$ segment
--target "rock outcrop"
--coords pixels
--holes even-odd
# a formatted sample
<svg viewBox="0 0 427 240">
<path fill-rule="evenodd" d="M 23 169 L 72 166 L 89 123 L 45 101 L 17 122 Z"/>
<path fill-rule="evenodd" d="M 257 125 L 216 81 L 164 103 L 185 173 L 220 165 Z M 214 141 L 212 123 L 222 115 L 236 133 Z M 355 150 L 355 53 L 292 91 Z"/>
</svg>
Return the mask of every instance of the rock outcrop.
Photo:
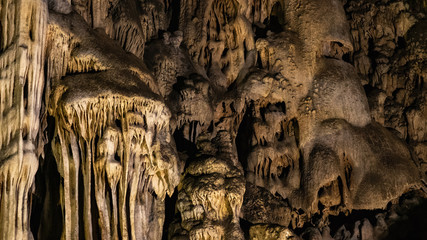
<svg viewBox="0 0 427 240">
<path fill-rule="evenodd" d="M 426 3 L 422 0 L 405 1 L 397 0 L 288 0 L 3 0 L 0 4 L 0 163 L 0 239 L 371 239 L 396 238 L 413 239 L 427 236 L 427 232 L 411 221 L 425 222 L 427 192 Z"/>
</svg>

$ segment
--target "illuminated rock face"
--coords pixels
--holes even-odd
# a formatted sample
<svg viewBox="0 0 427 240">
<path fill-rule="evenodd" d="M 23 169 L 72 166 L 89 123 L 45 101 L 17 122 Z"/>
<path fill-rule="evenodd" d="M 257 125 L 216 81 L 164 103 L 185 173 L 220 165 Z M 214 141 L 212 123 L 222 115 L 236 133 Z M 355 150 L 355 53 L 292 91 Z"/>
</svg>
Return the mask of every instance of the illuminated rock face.
<svg viewBox="0 0 427 240">
<path fill-rule="evenodd" d="M 379 239 L 393 234 L 393 229 L 415 209 L 425 208 L 427 172 L 426 53 L 426 7 L 424 1 L 404 1 L 268 0 L 4 0 L 0 5 L 0 217 L 0 239 L 297 239 Z M 403 230 L 408 239 L 427 234 L 423 229 Z"/>
<path fill-rule="evenodd" d="M 0 124 L 1 128 L 0 135 L 0 239 L 33 239 L 30 229 L 31 195 L 34 179 L 39 163 L 38 159 L 42 153 L 43 147 L 43 134 L 40 120 L 42 117 L 41 113 L 44 82 L 44 53 L 47 22 L 47 4 L 43 1 L 23 0 L 25 1 L 2 1 L 0 8 L 0 23 L 1 27 L 0 40 Z"/>
</svg>

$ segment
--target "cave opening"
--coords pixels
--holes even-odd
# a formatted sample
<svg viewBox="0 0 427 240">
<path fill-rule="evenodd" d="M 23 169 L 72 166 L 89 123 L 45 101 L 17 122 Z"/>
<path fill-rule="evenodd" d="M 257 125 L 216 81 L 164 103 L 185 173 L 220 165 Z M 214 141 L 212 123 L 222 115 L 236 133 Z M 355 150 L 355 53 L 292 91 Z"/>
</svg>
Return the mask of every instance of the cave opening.
<svg viewBox="0 0 427 240">
<path fill-rule="evenodd" d="M 171 2 L 171 6 L 172 12 L 169 26 L 167 30 L 169 31 L 167 32 L 173 32 L 179 30 L 179 23 L 181 7 L 181 0 L 172 0 Z"/>
<path fill-rule="evenodd" d="M 40 157 L 39 169 L 36 174 L 35 179 L 35 185 L 34 194 L 32 194 L 30 222 L 30 228 L 33 234 L 34 240 L 43 239 L 60 239 L 62 232 L 63 216 L 61 208 L 59 204 L 60 200 L 60 187 L 63 181 L 59 173 L 56 161 L 50 145 L 46 144 L 44 147 L 44 157 Z M 53 141 L 55 128 L 55 119 L 51 116 L 47 116 L 46 120 L 47 122 L 45 133 L 46 140 L 49 142 Z"/>
<path fill-rule="evenodd" d="M 273 32 L 276 33 L 282 32 L 283 31 L 283 27 L 285 24 L 285 19 L 284 12 L 282 6 L 280 2 L 276 2 L 272 7 L 270 16 L 267 20 L 266 24 L 268 29 Z"/>
<path fill-rule="evenodd" d="M 255 22 L 253 26 L 255 35 L 255 40 L 259 39 L 260 38 L 267 38 L 267 34 L 268 32 L 275 33 L 279 33 L 284 31 L 286 23 L 285 20 L 285 14 L 281 3 L 280 2 L 276 2 L 272 7 L 270 13 L 268 17 L 264 19 L 262 23 L 258 22 Z M 254 7 L 251 11 L 255 11 Z"/>
<path fill-rule="evenodd" d="M 175 208 L 178 197 L 178 190 L 176 187 L 172 196 L 167 195 L 165 199 L 165 219 L 163 227 L 163 234 L 162 238 L 163 240 L 167 240 L 168 238 L 169 232 L 169 228 L 172 222 L 178 217 L 179 213 L 178 214 Z"/>
<path fill-rule="evenodd" d="M 251 145 L 253 133 L 253 129 L 252 127 L 253 123 L 253 119 L 252 117 L 254 109 L 254 105 L 252 101 L 249 105 L 246 109 L 247 109 L 244 115 L 241 123 L 238 129 L 237 135 L 236 138 L 236 145 L 238 156 L 239 161 L 242 165 L 243 169 L 247 169 L 248 165 L 247 160 L 249 154 L 252 147 Z"/>
</svg>

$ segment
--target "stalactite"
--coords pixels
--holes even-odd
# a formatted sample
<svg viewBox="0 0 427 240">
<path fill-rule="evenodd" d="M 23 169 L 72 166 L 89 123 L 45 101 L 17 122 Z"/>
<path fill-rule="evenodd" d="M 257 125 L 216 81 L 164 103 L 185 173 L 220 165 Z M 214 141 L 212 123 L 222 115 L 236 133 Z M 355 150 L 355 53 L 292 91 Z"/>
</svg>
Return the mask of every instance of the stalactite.
<svg viewBox="0 0 427 240">
<path fill-rule="evenodd" d="M 0 80 L 1 84 L 0 101 L 0 124 L 2 128 L 0 139 L 0 219 L 0 235 L 2 239 L 32 239 L 29 220 L 31 209 L 31 193 L 33 189 L 34 178 L 39 164 L 37 159 L 40 155 L 39 144 L 43 144 L 39 140 L 41 132 L 40 123 L 42 94 L 44 85 L 43 73 L 44 45 L 47 21 L 47 6 L 45 1 L 6 1 L 1 4 L 0 13 L 0 19 L 2 32 L 0 38 L 1 45 L 0 49 Z"/>
<path fill-rule="evenodd" d="M 164 156 L 165 148 L 173 148 L 169 133 L 167 110 L 155 101 L 142 98 L 134 98 L 130 101 L 119 96 L 108 97 L 104 96 L 94 101 L 75 102 L 59 104 L 56 127 L 57 142 L 53 143 L 54 150 L 58 163 L 58 169 L 64 181 L 63 203 L 65 220 L 64 238 L 71 239 L 79 236 L 78 232 L 74 230 L 79 228 L 79 219 L 83 219 L 84 225 L 84 235 L 86 239 L 93 238 L 92 229 L 92 215 L 97 208 L 100 218 L 99 227 L 106 238 L 116 239 L 117 237 L 137 239 L 147 235 L 151 222 L 136 227 L 135 222 L 146 219 L 146 214 L 140 215 L 136 210 L 137 206 L 150 215 L 157 215 L 158 207 L 155 202 L 164 200 L 166 193 L 170 194 L 177 182 L 177 163 L 172 151 L 166 151 L 169 155 Z M 148 201 L 151 197 L 155 205 L 151 207 L 147 202 L 135 199 L 149 191 Z M 79 190 L 79 174 L 83 176 L 83 191 Z M 157 234 L 149 233 L 154 236 L 161 237 L 161 229 L 157 229 Z M 94 181 L 96 191 L 92 194 L 91 185 Z M 96 207 L 92 203 L 91 196 L 96 198 Z M 83 216 L 75 209 L 83 208 Z M 78 201 L 84 195 L 83 205 Z M 107 198 L 111 201 L 108 205 Z M 95 179 L 91 179 L 92 173 Z"/>
<path fill-rule="evenodd" d="M 421 0 L 347 0 L 81 0 L 2 0 L 0 8 L 0 239 L 336 239 L 379 239 L 398 236 L 416 240 L 427 234 L 425 229 L 412 229 L 424 223 L 427 194 L 426 61 L 426 3 Z"/>
</svg>

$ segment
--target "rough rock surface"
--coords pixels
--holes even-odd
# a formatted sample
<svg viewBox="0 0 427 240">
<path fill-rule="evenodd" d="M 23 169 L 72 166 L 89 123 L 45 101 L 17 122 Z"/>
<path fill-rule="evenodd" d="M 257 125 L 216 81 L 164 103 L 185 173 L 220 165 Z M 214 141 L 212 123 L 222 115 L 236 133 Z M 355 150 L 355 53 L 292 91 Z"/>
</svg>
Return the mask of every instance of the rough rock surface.
<svg viewBox="0 0 427 240">
<path fill-rule="evenodd" d="M 427 189 L 427 40 L 426 0 L 196 0 L 2 0 L 0 4 L 0 189 L 0 239 L 336 239 L 426 239 Z"/>
<path fill-rule="evenodd" d="M 0 122 L 1 129 L 0 134 L 0 239 L 34 239 L 30 230 L 31 200 L 34 179 L 39 163 L 38 159 L 42 153 L 44 143 L 41 124 L 42 112 L 42 100 L 44 84 L 44 53 L 47 23 L 47 3 L 41 0 L 25 0 L 20 1 L 8 0 L 1 2 L 0 9 Z"/>
</svg>

